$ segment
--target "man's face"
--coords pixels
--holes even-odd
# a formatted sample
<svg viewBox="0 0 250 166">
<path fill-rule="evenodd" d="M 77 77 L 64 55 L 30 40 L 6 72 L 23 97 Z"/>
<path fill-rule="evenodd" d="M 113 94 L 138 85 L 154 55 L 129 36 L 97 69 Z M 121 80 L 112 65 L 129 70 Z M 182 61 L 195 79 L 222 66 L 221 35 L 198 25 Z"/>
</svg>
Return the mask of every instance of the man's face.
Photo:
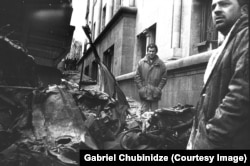
<svg viewBox="0 0 250 166">
<path fill-rule="evenodd" d="M 238 18 L 241 16 L 241 8 L 237 0 L 212 0 L 212 15 L 214 24 L 217 30 L 221 32 L 222 34 L 226 35 L 229 31 Z"/>
<path fill-rule="evenodd" d="M 155 57 L 156 53 L 156 49 L 154 48 L 148 48 L 148 54 L 150 59 L 153 59 Z"/>
</svg>

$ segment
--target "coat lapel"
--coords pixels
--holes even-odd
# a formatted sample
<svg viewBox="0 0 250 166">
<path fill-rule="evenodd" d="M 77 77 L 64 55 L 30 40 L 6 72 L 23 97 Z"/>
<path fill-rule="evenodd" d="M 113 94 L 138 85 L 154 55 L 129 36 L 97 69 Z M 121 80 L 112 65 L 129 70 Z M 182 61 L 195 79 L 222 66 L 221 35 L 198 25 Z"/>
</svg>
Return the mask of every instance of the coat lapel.
<svg viewBox="0 0 250 166">
<path fill-rule="evenodd" d="M 231 29 L 229 33 L 227 35 L 221 46 L 218 48 L 217 49 L 211 56 L 208 63 L 207 67 L 205 71 L 204 78 L 204 85 L 202 90 L 201 93 L 202 95 L 205 91 L 206 87 L 208 83 L 211 78 L 212 74 L 213 74 L 216 67 L 220 62 L 222 59 L 224 55 L 223 53 L 225 48 L 228 43 L 228 42 L 231 37 L 232 32 L 235 28 L 237 23 L 239 20 L 238 20 Z"/>
</svg>

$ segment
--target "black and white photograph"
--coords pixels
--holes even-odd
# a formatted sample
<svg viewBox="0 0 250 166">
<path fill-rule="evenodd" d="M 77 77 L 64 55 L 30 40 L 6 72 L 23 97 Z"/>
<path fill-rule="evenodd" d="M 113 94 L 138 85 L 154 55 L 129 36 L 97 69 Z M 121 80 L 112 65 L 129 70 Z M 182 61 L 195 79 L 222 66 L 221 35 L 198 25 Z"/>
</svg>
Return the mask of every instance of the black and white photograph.
<svg viewBox="0 0 250 166">
<path fill-rule="evenodd" d="M 250 135 L 249 62 L 249 0 L 1 0 L 0 5 L 0 166 L 75 166 L 99 164 L 106 165 L 117 163 L 153 162 L 157 164 L 170 164 L 183 165 L 196 163 L 233 164 L 238 163 L 247 165 L 248 161 L 247 150 L 250 150 Z"/>
</svg>

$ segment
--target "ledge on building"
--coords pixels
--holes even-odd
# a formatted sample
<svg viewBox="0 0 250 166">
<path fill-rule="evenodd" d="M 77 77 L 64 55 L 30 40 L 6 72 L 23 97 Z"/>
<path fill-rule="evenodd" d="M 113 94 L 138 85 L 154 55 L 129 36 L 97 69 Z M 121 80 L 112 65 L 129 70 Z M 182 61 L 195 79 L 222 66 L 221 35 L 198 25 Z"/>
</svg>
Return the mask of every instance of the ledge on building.
<svg viewBox="0 0 250 166">
<path fill-rule="evenodd" d="M 211 50 L 206 52 L 194 55 L 179 59 L 178 60 L 170 61 L 165 62 L 168 71 L 169 70 L 174 70 L 178 69 L 192 66 L 204 63 L 207 63 L 211 55 L 214 51 L 215 50 Z M 131 72 L 123 75 L 117 76 L 116 79 L 117 81 L 121 81 L 129 79 L 133 79 L 135 74 L 135 72 Z"/>
<path fill-rule="evenodd" d="M 170 61 L 166 62 L 167 71 L 168 70 L 172 70 L 186 67 L 200 64 L 208 62 L 209 59 L 214 50 L 210 50 L 212 51 L 209 51 L 202 53 L 190 56 L 173 61 Z"/>
<path fill-rule="evenodd" d="M 122 75 L 116 77 L 117 82 L 118 81 L 121 81 L 134 78 L 135 74 L 135 72 L 130 72 L 132 73 L 129 73 Z"/>
</svg>

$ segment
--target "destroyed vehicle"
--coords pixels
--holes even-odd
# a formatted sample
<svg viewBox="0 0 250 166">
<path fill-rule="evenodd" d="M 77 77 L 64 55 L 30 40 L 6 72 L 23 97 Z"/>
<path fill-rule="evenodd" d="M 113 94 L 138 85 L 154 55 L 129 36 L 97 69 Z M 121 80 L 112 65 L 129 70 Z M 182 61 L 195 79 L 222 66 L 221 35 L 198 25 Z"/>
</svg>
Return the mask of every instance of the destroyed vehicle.
<svg viewBox="0 0 250 166">
<path fill-rule="evenodd" d="M 105 141 L 114 140 L 121 128 L 121 123 L 117 109 L 117 102 L 107 94 L 94 90 L 79 90 L 75 87 L 76 83 L 65 80 L 59 85 L 54 85 L 43 87 L 39 82 L 39 75 L 37 75 L 36 64 L 33 57 L 29 56 L 23 47 L 15 43 L 3 36 L 0 40 L 0 46 L 4 53 L 2 51 L 0 58 L 1 65 L 0 66 L 1 79 L 0 92 L 0 112 L 1 116 L 0 121 L 0 152 L 1 156 L 0 161 L 0 165 L 42 165 L 46 163 L 50 165 L 78 164 L 79 154 L 79 149 L 104 149 L 104 145 Z"/>
<path fill-rule="evenodd" d="M 178 149 L 182 149 L 182 150 L 186 149 L 187 144 L 190 134 L 193 121 L 194 111 L 194 107 L 191 105 L 183 105 L 185 106 L 179 105 L 169 108 L 162 108 L 158 109 L 153 112 L 146 112 L 141 115 L 141 117 L 134 121 L 138 124 L 133 126 L 131 125 L 127 127 L 129 127 L 121 136 L 120 144 L 123 150 L 144 150 L 148 149 L 163 150 Z"/>
</svg>

